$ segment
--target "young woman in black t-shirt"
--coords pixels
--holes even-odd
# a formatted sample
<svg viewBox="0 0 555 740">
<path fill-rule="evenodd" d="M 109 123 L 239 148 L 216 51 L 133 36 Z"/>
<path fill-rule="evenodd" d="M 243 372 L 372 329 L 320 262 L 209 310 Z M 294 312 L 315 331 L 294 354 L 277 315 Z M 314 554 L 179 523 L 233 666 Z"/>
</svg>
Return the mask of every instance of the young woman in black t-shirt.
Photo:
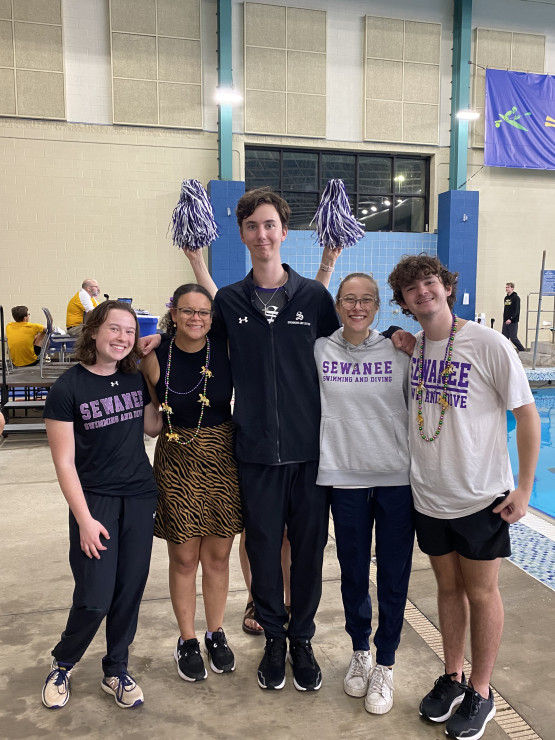
<svg viewBox="0 0 555 740">
<path fill-rule="evenodd" d="M 65 706 L 70 696 L 70 675 L 106 617 L 107 654 L 103 659 L 102 690 L 113 696 L 119 707 L 130 708 L 143 704 L 143 692 L 127 671 L 128 649 L 135 635 L 139 608 L 149 569 L 157 495 L 156 485 L 144 445 L 143 432 L 156 437 L 162 424 L 158 407 L 151 403 L 144 379 L 137 371 L 139 326 L 131 307 L 115 301 L 106 301 L 89 313 L 77 344 L 76 357 L 80 362 L 65 372 L 52 387 L 45 406 L 46 429 L 59 484 L 69 506 L 70 562 L 75 581 L 72 605 L 64 632 L 52 652 L 53 663 L 42 692 L 43 704 L 52 709 Z"/>
</svg>

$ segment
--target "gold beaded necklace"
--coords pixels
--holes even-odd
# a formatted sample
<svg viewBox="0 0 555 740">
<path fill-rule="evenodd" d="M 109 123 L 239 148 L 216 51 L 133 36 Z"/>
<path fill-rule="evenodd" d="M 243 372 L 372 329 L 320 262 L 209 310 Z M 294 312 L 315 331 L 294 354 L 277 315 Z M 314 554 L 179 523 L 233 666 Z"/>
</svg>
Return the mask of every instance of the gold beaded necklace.
<svg viewBox="0 0 555 740">
<path fill-rule="evenodd" d="M 209 369 L 210 359 L 210 341 L 207 335 L 206 340 L 206 356 L 205 363 L 202 367 L 200 373 L 204 378 L 203 390 L 199 395 L 198 401 L 201 405 L 201 410 L 196 429 L 192 437 L 187 440 L 182 440 L 177 432 L 173 431 L 171 420 L 172 409 L 168 403 L 168 395 L 170 390 L 178 395 L 185 395 L 192 392 L 200 385 L 201 380 L 192 388 L 188 391 L 182 392 L 175 391 L 170 388 L 169 382 L 172 357 L 172 353 L 175 337 L 171 339 L 168 355 L 168 359 L 165 377 L 165 392 L 164 401 L 161 405 L 162 411 L 166 413 L 169 431 L 166 435 L 168 441 L 183 445 L 187 445 L 194 441 L 200 431 L 205 407 L 211 405 L 206 394 L 208 378 L 214 377 Z"/>
<path fill-rule="evenodd" d="M 444 364 L 445 366 L 441 374 L 443 378 L 443 387 L 438 402 L 441 406 L 440 416 L 437 428 L 433 435 L 429 436 L 425 434 L 424 430 L 423 405 L 422 407 L 424 387 L 423 372 L 424 362 L 425 340 L 425 332 L 422 332 L 418 364 L 418 384 L 416 392 L 418 407 L 418 413 L 416 419 L 421 438 L 426 442 L 431 442 L 438 438 L 441 431 L 446 410 L 449 406 L 449 402 L 447 398 L 447 388 L 450 375 L 455 371 L 451 363 L 454 340 L 457 329 L 458 318 L 453 314 L 453 318 L 450 335 L 447 343 Z"/>
</svg>

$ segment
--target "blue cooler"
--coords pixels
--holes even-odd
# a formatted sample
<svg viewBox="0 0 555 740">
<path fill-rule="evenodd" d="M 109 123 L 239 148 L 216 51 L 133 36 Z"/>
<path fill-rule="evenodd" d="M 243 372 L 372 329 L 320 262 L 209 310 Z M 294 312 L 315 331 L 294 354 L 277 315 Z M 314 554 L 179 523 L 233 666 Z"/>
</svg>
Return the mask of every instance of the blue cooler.
<svg viewBox="0 0 555 740">
<path fill-rule="evenodd" d="M 140 337 L 151 335 L 156 333 L 159 319 L 159 316 L 143 315 L 137 315 L 137 319 L 139 323 L 140 331 Z"/>
</svg>

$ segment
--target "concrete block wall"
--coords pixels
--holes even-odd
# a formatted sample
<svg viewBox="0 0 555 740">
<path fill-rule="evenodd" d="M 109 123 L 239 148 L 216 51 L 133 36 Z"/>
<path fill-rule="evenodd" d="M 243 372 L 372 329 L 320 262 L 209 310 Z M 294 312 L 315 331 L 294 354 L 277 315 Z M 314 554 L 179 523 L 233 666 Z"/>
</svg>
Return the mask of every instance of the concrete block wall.
<svg viewBox="0 0 555 740">
<path fill-rule="evenodd" d="M 195 177 L 204 183 L 217 176 L 217 142 L 214 134 L 132 128 L 121 128 L 5 119 L 0 121 L 0 300 L 9 316 L 10 306 L 24 304 L 30 308 L 33 320 L 42 323 L 42 306 L 50 308 L 56 325 L 64 326 L 67 302 L 87 277 L 96 277 L 102 292 L 112 297 L 131 296 L 135 305 L 159 316 L 176 286 L 192 277 L 188 262 L 172 243 L 168 228 L 183 178 Z"/>
</svg>

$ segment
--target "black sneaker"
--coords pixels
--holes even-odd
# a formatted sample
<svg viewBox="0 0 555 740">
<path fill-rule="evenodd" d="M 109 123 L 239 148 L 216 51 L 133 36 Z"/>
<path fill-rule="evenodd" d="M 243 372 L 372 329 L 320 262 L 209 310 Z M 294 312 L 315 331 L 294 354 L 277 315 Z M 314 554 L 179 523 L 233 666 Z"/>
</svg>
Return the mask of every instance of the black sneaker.
<svg viewBox="0 0 555 740">
<path fill-rule="evenodd" d="M 293 668 L 294 684 L 296 689 L 300 691 L 317 691 L 321 686 L 321 673 L 320 668 L 314 656 L 310 640 L 303 639 L 301 640 L 290 640 L 289 652 L 288 656 Z"/>
<path fill-rule="evenodd" d="M 463 672 L 461 683 L 451 678 L 457 674 L 445 674 L 436 679 L 433 689 L 422 699 L 419 709 L 419 714 L 426 719 L 435 722 L 444 722 L 449 718 L 453 709 L 463 701 L 466 685 L 466 680 Z"/>
<path fill-rule="evenodd" d="M 494 716 L 496 712 L 493 695 L 490 687 L 488 699 L 484 698 L 471 687 L 466 686 L 463 701 L 447 723 L 445 732 L 448 737 L 457 738 L 457 740 L 478 740 L 484 734 L 487 724 Z"/>
<path fill-rule="evenodd" d="M 217 673 L 224 673 L 233 671 L 235 668 L 235 663 L 234 654 L 228 646 L 223 628 L 219 628 L 217 632 L 212 632 L 212 638 L 210 639 L 205 634 L 205 646 L 210 659 L 210 666 L 213 671 Z"/>
<path fill-rule="evenodd" d="M 278 690 L 283 688 L 286 682 L 285 673 L 285 668 L 287 648 L 285 637 L 267 637 L 264 656 L 258 667 L 258 683 L 261 688 Z"/>
<path fill-rule="evenodd" d="M 204 680 L 207 676 L 207 672 L 200 651 L 199 642 L 195 637 L 182 643 L 178 640 L 177 646 L 174 652 L 174 657 L 177 664 L 178 675 L 184 680 L 192 682 Z"/>
</svg>

